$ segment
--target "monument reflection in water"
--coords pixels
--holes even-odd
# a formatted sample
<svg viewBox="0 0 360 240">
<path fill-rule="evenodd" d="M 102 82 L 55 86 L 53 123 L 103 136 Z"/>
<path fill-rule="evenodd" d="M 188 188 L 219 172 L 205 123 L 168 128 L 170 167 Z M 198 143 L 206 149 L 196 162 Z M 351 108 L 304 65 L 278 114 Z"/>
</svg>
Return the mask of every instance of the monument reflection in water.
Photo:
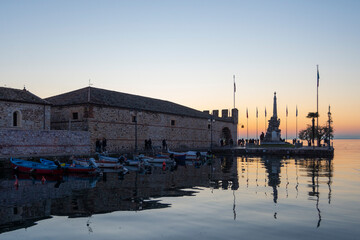
<svg viewBox="0 0 360 240">
<path fill-rule="evenodd" d="M 253 157 L 225 157 L 216 159 L 212 165 L 193 165 L 179 166 L 172 171 L 154 168 L 151 174 L 132 172 L 124 176 L 117 173 L 108 173 L 98 178 L 70 178 L 43 184 L 37 180 L 20 179 L 18 189 L 15 188 L 12 172 L 4 172 L 0 183 L 1 198 L 0 203 L 1 218 L 0 223 L 1 239 L 63 239 L 67 238 L 86 239 L 132 239 L 197 239 L 201 237 L 212 239 L 226 239 L 248 236 L 252 239 L 270 238 L 275 239 L 303 239 L 315 237 L 319 239 L 355 239 L 360 232 L 358 208 L 359 191 L 359 163 L 353 159 L 355 153 L 348 155 L 349 151 L 347 148 L 341 158 L 338 153 L 334 159 L 321 159 Z"/>
</svg>

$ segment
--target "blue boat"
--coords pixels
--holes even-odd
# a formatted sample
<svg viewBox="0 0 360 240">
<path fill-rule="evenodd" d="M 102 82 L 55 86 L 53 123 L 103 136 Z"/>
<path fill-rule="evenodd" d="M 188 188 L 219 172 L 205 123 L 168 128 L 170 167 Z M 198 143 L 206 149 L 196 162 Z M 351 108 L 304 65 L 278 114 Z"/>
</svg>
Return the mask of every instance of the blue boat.
<svg viewBox="0 0 360 240">
<path fill-rule="evenodd" d="M 23 159 L 11 158 L 10 161 L 13 169 L 22 172 L 27 173 L 46 174 L 62 174 L 64 170 L 60 167 L 56 165 L 46 165 L 36 162 L 24 160 Z"/>
<path fill-rule="evenodd" d="M 65 171 L 63 172 L 74 173 L 91 173 L 95 171 L 96 171 L 97 168 L 94 163 L 92 165 L 90 161 L 88 166 L 85 166 L 73 163 L 71 164 L 61 163 L 58 161 L 57 160 L 53 161 L 46 159 L 40 158 L 40 162 L 45 166 L 55 166 L 59 167 Z"/>
</svg>

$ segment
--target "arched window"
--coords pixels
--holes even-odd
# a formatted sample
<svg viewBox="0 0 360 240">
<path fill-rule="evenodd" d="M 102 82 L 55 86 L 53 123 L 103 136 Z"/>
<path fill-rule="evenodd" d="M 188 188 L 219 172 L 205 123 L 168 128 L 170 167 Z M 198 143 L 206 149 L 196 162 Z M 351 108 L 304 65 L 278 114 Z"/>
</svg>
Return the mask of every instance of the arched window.
<svg viewBox="0 0 360 240">
<path fill-rule="evenodd" d="M 21 113 L 19 111 L 15 111 L 13 114 L 13 127 L 17 127 L 21 126 Z"/>
</svg>

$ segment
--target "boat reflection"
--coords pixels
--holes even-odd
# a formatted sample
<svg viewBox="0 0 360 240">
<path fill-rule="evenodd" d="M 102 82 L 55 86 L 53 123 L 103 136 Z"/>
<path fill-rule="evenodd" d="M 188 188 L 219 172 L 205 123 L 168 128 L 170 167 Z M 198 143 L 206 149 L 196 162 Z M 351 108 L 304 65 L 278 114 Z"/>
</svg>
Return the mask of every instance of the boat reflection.
<svg viewBox="0 0 360 240">
<path fill-rule="evenodd" d="M 89 189 L 95 187 L 97 179 L 95 176 L 89 175 L 65 175 L 67 176 L 58 175 L 50 176 L 34 175 L 14 172 L 12 169 L 5 174 L 5 178 L 0 180 L 0 212 L 1 216 L 0 221 L 0 233 L 21 228 L 26 228 L 35 225 L 37 221 L 51 217 L 53 205 L 55 199 L 61 199 L 67 196 L 72 195 L 74 191 L 78 191 L 82 189 Z"/>
</svg>

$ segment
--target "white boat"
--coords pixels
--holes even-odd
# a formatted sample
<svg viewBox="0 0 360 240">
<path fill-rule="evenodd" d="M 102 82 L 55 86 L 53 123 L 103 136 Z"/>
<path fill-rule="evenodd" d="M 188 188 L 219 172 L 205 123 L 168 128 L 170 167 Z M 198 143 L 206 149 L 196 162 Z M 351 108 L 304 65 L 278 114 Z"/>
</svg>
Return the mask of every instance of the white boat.
<svg viewBox="0 0 360 240">
<path fill-rule="evenodd" d="M 123 167 L 123 165 L 118 158 L 116 162 L 114 159 L 116 158 L 112 159 L 109 159 L 109 157 L 105 157 L 108 159 L 101 158 L 103 159 L 96 160 L 92 158 L 91 161 L 93 161 L 96 165 L 97 167 L 104 168 L 112 168 L 119 169 Z M 76 164 L 79 164 L 83 166 L 87 166 L 85 165 L 88 164 L 89 159 L 76 159 L 74 160 Z"/>
<path fill-rule="evenodd" d="M 125 165 L 130 166 L 145 166 L 150 164 L 145 160 L 141 159 L 140 159 L 126 159 L 124 163 Z"/>
<path fill-rule="evenodd" d="M 182 160 L 200 160 L 201 158 L 205 158 L 207 157 L 207 153 L 206 152 L 192 151 L 182 152 L 178 152 L 168 151 L 168 153 L 172 154 L 176 157 L 177 156 L 184 156 L 184 159 L 179 159 Z"/>
<path fill-rule="evenodd" d="M 100 160 L 110 162 L 120 162 L 120 158 L 111 157 L 103 155 L 98 155 L 99 159 Z"/>
<path fill-rule="evenodd" d="M 166 156 L 152 157 L 141 155 L 138 156 L 139 159 L 144 161 L 145 162 L 152 164 L 153 163 L 158 163 L 163 164 L 165 161 L 165 164 L 171 164 L 175 163 L 175 160 L 170 158 Z"/>
</svg>

